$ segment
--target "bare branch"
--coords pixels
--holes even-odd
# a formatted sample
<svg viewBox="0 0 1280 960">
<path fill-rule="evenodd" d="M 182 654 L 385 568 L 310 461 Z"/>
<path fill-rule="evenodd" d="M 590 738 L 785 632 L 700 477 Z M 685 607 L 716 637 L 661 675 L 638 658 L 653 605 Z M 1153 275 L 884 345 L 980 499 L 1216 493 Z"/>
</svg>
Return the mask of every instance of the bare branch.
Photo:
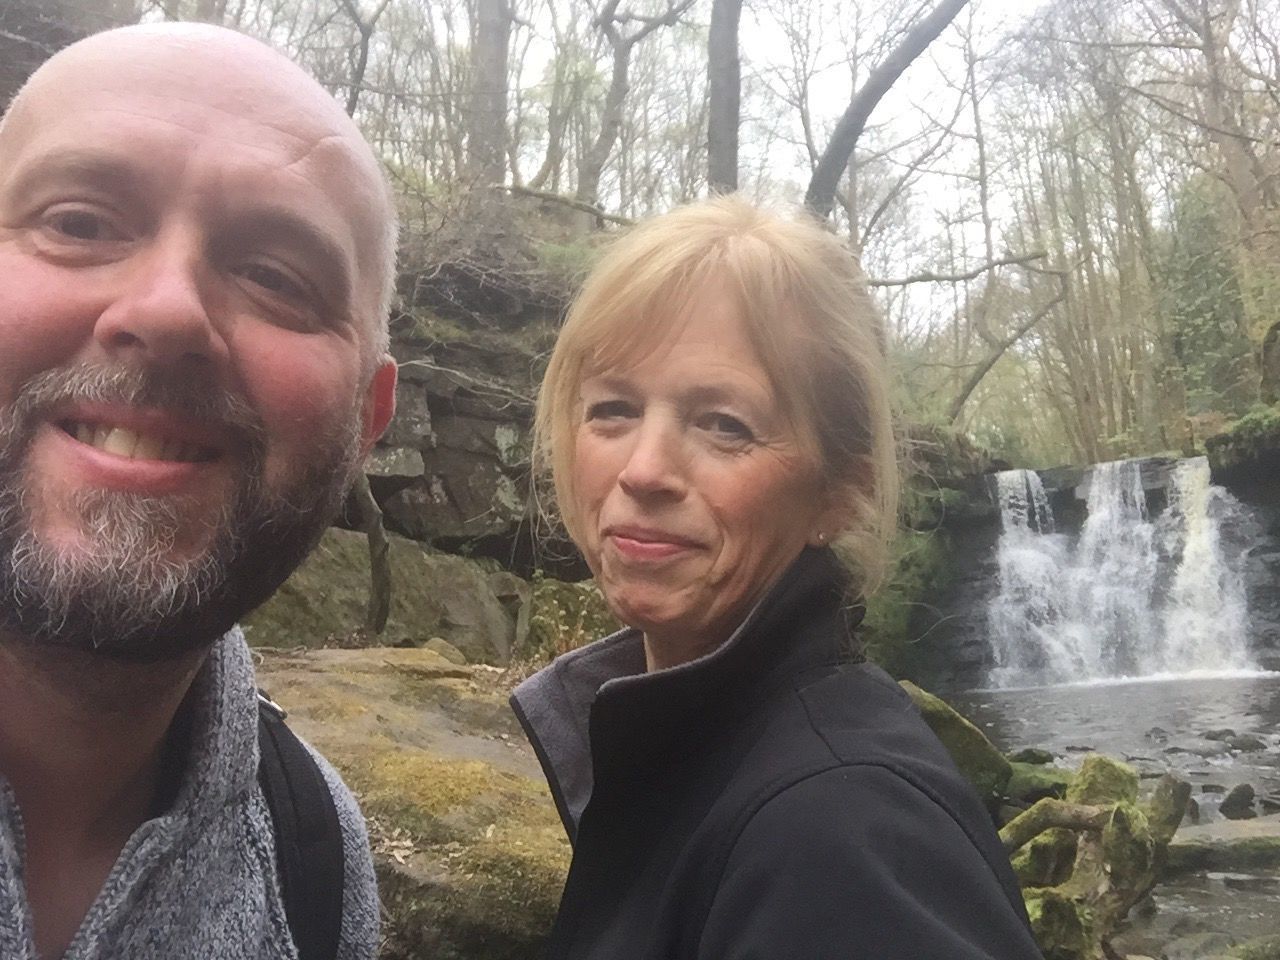
<svg viewBox="0 0 1280 960">
<path fill-rule="evenodd" d="M 888 279 L 868 279 L 868 285 L 874 287 L 900 286 L 925 282 L 958 283 L 975 279 L 985 273 L 1003 266 L 1022 265 L 1048 257 L 1043 250 L 1027 254 L 996 259 L 983 264 L 973 270 L 962 273 L 948 274 L 941 274 L 930 271 L 926 271 L 902 278 Z"/>
</svg>

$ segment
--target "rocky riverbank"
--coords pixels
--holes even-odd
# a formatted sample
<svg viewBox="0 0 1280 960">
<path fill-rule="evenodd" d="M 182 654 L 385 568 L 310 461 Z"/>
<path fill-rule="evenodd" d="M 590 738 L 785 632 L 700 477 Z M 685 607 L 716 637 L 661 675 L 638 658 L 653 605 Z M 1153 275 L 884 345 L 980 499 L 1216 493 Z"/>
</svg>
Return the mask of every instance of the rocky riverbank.
<svg viewBox="0 0 1280 960">
<path fill-rule="evenodd" d="M 519 672 L 449 659 L 436 650 L 417 648 L 312 649 L 258 650 L 261 685 L 290 711 L 290 723 L 335 762 L 359 796 L 369 819 L 386 912 L 386 938 L 382 956 L 388 960 L 531 960 L 538 957 L 555 910 L 570 851 L 537 764 L 505 702 Z M 1266 953 L 1265 927 L 1217 928 L 1214 914 L 1177 907 L 1216 875 L 1248 877 L 1254 891 L 1231 890 L 1235 905 L 1274 898 L 1280 870 L 1280 815 L 1182 827 L 1156 857 L 1167 864 L 1151 897 L 1141 898 L 1115 936 L 1121 956 L 1159 960 L 1274 960 L 1280 952 Z M 978 729 L 921 690 L 908 690 L 1005 827 L 1046 799 L 1106 805 L 1120 803 L 1128 816 L 1154 817 L 1155 781 L 1143 780 L 1128 766 L 1099 757 L 1076 769 L 1054 766 L 1052 755 L 1032 750 L 1004 757 Z M 1060 883 L 1076 854 L 1066 853 L 1045 876 L 1046 855 L 1063 842 L 1061 836 L 1021 847 L 1017 862 L 1042 938 L 1064 934 L 1044 921 L 1045 882 Z M 1078 944 L 1042 940 L 1051 960 L 1084 960 Z M 1133 820 L 1129 836 L 1148 845 L 1141 822 Z M 1132 863 L 1117 861 L 1116 874 L 1132 868 Z"/>
</svg>

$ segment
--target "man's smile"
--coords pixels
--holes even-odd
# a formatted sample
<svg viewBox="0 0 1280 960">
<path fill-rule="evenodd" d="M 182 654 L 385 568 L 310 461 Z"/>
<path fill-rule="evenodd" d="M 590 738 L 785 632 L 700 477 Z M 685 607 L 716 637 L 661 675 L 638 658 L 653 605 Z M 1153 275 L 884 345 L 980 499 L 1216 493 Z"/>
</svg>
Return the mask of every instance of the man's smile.
<svg viewBox="0 0 1280 960">
<path fill-rule="evenodd" d="M 67 420 L 59 423 L 61 428 L 80 442 L 111 454 L 129 459 L 186 463 L 207 462 L 217 458 L 217 453 L 209 448 L 150 434 L 141 434 L 124 427 L 106 424 Z"/>
</svg>

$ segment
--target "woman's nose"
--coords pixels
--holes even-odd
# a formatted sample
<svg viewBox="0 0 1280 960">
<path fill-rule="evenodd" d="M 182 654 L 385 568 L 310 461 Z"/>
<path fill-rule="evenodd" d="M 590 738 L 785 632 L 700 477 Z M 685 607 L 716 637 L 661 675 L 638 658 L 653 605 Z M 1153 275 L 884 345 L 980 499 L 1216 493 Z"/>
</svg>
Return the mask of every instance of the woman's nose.
<svg viewBox="0 0 1280 960">
<path fill-rule="evenodd" d="M 629 494 L 638 498 L 658 496 L 680 497 L 684 494 L 686 479 L 682 440 L 678 425 L 656 415 L 646 415 L 634 433 L 634 441 L 618 479 L 620 486 Z"/>
</svg>

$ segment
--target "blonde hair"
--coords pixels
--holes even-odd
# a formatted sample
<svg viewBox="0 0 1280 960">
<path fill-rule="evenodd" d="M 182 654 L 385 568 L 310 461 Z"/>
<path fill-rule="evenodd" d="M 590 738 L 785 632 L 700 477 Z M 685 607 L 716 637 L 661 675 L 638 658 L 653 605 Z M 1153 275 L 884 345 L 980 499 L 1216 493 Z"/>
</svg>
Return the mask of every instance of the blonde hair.
<svg viewBox="0 0 1280 960">
<path fill-rule="evenodd" d="M 719 280 L 732 295 L 761 363 L 771 379 L 783 415 L 827 490 L 848 507 L 848 525 L 835 544 L 851 571 L 857 588 L 866 594 L 877 585 L 896 518 L 898 474 L 889 397 L 884 329 L 854 257 L 808 215 L 781 216 L 729 195 L 694 203 L 641 223 L 614 242 L 593 269 L 570 308 L 552 354 L 536 403 L 533 452 L 535 476 L 550 474 L 562 522 L 573 540 L 580 540 L 572 478 L 576 432 L 581 415 L 579 391 L 583 378 L 641 356 L 657 345 L 685 315 L 685 307 L 706 283 Z"/>
</svg>

